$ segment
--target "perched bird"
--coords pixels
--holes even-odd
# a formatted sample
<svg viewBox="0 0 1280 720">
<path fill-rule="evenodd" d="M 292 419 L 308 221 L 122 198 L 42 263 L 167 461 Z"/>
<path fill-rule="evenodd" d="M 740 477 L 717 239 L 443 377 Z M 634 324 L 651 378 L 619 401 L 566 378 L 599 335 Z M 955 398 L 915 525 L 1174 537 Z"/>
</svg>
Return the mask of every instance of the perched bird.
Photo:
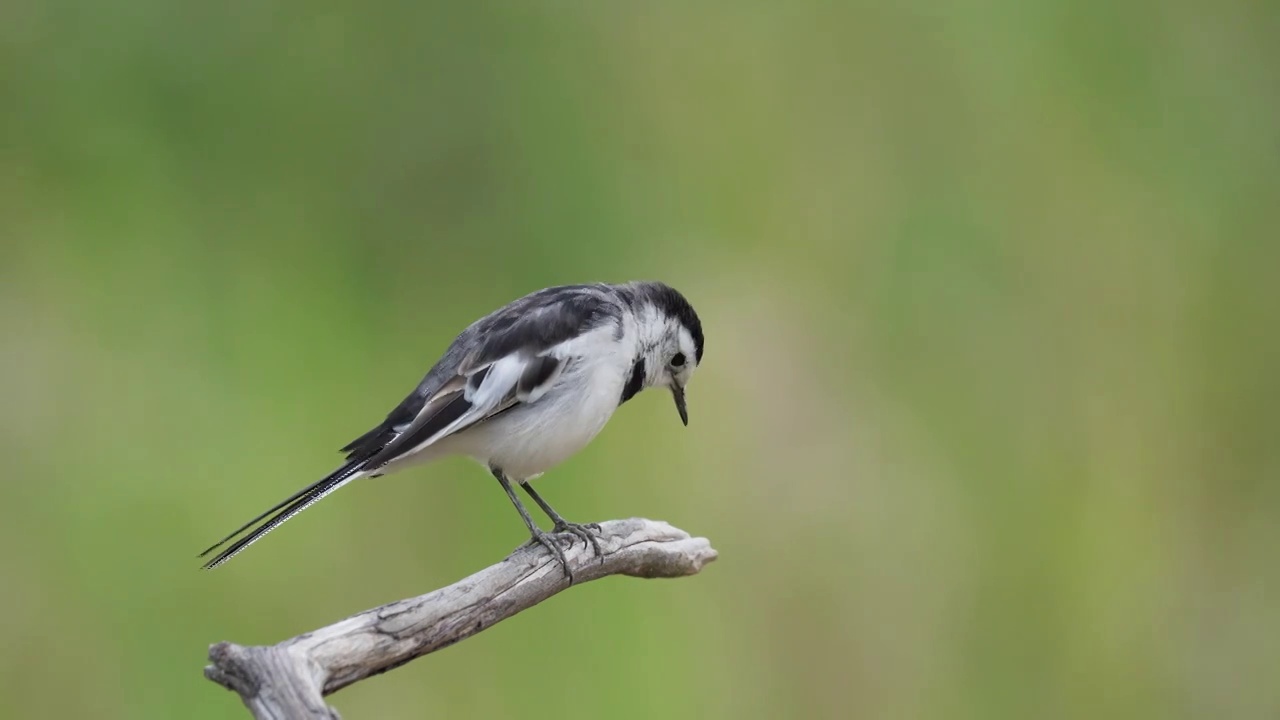
<svg viewBox="0 0 1280 720">
<path fill-rule="evenodd" d="M 599 556 L 598 526 L 566 522 L 532 487 L 529 482 L 585 447 L 601 430 L 618 407 L 646 388 L 664 387 L 671 391 L 682 422 L 688 424 L 684 389 L 703 357 L 704 337 L 699 316 L 681 293 L 660 282 L 634 282 L 616 285 L 599 283 L 545 288 L 514 301 L 475 322 L 459 334 L 410 395 L 386 416 L 384 421 L 342 448 L 347 460 L 332 473 L 283 500 L 200 554 L 201 558 L 240 536 L 203 566 L 214 569 L 324 497 L 358 478 L 375 477 L 447 455 L 470 456 L 486 466 L 515 505 L 534 541 L 549 549 L 572 581 L 565 555 L 553 537 L 538 527 L 513 489 L 517 483 L 554 523 L 552 533 L 570 533 L 591 545 Z"/>
</svg>

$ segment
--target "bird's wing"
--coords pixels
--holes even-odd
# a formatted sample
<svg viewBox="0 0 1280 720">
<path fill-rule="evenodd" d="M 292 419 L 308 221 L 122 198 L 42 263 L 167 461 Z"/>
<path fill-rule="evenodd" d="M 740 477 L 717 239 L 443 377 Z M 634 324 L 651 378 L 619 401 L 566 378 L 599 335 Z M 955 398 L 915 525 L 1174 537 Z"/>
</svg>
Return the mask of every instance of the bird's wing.
<svg viewBox="0 0 1280 720">
<path fill-rule="evenodd" d="M 549 288 L 526 296 L 481 319 L 462 332 L 419 385 L 378 425 L 343 448 L 350 460 L 364 460 L 366 469 L 373 470 L 511 408 L 520 403 L 536 401 L 557 379 L 571 359 L 557 351 L 565 343 L 602 324 L 619 321 L 620 307 L 598 284 Z"/>
<path fill-rule="evenodd" d="M 422 411 L 407 425 L 397 428 L 395 437 L 368 460 L 366 467 L 373 471 L 401 457 L 415 453 L 444 438 L 504 412 L 519 404 L 537 401 L 553 384 L 571 359 L 550 354 L 535 355 L 522 352 L 517 352 L 458 376 L 424 404 Z"/>
</svg>

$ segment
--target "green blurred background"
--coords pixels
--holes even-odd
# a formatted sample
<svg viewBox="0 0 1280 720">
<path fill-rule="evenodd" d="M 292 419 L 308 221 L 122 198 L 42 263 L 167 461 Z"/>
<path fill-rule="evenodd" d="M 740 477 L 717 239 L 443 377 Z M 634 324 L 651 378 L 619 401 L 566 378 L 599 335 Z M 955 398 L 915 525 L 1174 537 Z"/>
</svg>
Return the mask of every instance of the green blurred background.
<svg viewBox="0 0 1280 720">
<path fill-rule="evenodd" d="M 0 7 L 0 286 L 3 479 L 0 483 L 0 717 L 247 718 L 236 697 L 201 678 L 210 642 L 272 643 L 371 606 L 433 589 L 500 559 L 526 536 L 498 486 L 469 461 L 450 461 L 344 489 L 221 570 L 200 573 L 195 553 L 242 521 L 334 467 L 338 447 L 381 419 L 465 323 L 524 292 L 564 282 L 661 278 L 684 290 L 704 317 L 709 351 L 690 392 L 692 424 L 685 430 L 660 392 L 630 403 L 590 448 L 549 475 L 540 489 L 570 518 L 656 517 L 712 539 L 722 558 L 699 577 L 677 581 L 608 580 L 575 589 L 461 644 L 330 697 L 346 718 L 1280 718 L 1280 333 L 1280 191 L 1280 24 L 1275 4 L 1242 1 L 815 4 L 309 2 L 16 2 Z"/>
</svg>

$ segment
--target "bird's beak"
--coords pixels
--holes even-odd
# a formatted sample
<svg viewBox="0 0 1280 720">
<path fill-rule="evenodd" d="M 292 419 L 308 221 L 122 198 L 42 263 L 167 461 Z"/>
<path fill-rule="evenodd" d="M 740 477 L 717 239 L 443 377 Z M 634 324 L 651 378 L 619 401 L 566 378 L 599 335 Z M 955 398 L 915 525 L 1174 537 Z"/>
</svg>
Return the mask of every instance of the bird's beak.
<svg viewBox="0 0 1280 720">
<path fill-rule="evenodd" d="M 686 403 L 684 387 L 677 385 L 672 385 L 672 392 L 675 403 L 677 409 L 683 424 L 686 426 L 688 425 L 688 413 Z"/>
</svg>

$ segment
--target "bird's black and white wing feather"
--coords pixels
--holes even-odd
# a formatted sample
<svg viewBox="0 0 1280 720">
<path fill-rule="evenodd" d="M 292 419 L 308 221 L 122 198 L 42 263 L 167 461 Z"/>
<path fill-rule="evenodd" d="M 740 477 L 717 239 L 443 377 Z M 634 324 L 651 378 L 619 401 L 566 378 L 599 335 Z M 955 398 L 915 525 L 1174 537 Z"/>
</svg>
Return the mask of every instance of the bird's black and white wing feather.
<svg viewBox="0 0 1280 720">
<path fill-rule="evenodd" d="M 608 285 L 577 285 L 544 289 L 515 301 L 468 326 L 455 340 L 410 395 L 388 414 L 383 422 L 341 448 L 347 455 L 345 463 L 331 474 L 290 496 L 201 553 L 202 558 L 247 530 L 254 528 L 204 565 L 208 570 L 225 562 L 268 533 L 353 479 L 377 475 L 379 469 L 521 404 L 537 402 L 574 358 L 551 353 L 560 345 L 606 323 L 619 323 L 623 309 Z"/>
</svg>

